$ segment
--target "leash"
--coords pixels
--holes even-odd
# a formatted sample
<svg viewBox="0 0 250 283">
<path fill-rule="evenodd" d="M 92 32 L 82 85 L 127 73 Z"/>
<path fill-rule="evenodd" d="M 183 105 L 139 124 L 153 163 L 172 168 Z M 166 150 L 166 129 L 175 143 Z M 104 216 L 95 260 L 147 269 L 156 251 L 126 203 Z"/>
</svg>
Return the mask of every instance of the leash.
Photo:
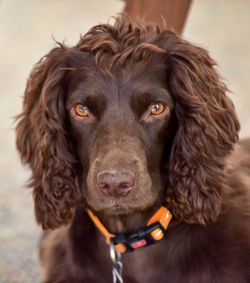
<svg viewBox="0 0 250 283">
<path fill-rule="evenodd" d="M 121 259 L 121 253 L 115 251 L 115 247 L 113 242 L 111 239 L 110 246 L 110 256 L 113 263 L 112 276 L 113 274 L 113 283 L 123 283 L 122 275 L 123 265 Z"/>
<path fill-rule="evenodd" d="M 122 275 L 122 271 L 123 267 L 121 259 L 121 254 L 133 251 L 138 248 L 145 247 L 156 243 L 163 239 L 166 234 L 166 231 L 170 222 L 172 218 L 172 213 L 168 210 L 167 206 L 168 198 L 159 209 L 152 216 L 147 223 L 147 226 L 143 227 L 132 233 L 120 234 L 115 235 L 110 233 L 104 226 L 98 218 L 90 209 L 86 209 L 89 216 L 96 226 L 102 233 L 106 237 L 106 242 L 110 247 L 110 256 L 113 263 L 113 268 L 112 272 L 113 276 L 113 283 L 123 283 Z"/>
</svg>

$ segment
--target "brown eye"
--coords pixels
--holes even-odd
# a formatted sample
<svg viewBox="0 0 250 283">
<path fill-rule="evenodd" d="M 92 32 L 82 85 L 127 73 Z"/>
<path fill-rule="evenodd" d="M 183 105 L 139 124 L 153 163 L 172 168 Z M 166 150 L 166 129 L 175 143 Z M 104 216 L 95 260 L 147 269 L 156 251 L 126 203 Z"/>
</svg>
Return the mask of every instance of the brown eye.
<svg viewBox="0 0 250 283">
<path fill-rule="evenodd" d="M 154 115 L 159 115 L 164 112 L 165 108 L 165 105 L 164 104 L 159 102 L 160 103 L 156 103 L 152 105 L 151 104 L 150 111 L 153 116 Z"/>
<path fill-rule="evenodd" d="M 75 113 L 79 116 L 83 117 L 87 117 L 89 116 L 89 112 L 87 107 L 81 104 L 77 104 L 75 107 Z"/>
</svg>

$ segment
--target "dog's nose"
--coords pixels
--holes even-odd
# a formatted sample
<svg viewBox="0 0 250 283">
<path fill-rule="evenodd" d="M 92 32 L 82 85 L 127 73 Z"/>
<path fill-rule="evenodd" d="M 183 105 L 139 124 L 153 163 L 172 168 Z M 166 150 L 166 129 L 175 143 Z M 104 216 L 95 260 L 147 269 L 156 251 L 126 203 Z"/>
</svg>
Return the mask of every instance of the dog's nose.
<svg viewBox="0 0 250 283">
<path fill-rule="evenodd" d="M 132 189 L 135 183 L 135 176 L 132 172 L 122 171 L 104 171 L 97 174 L 97 184 L 100 189 L 105 195 L 110 196 L 116 196 L 114 197 L 124 196 Z"/>
</svg>

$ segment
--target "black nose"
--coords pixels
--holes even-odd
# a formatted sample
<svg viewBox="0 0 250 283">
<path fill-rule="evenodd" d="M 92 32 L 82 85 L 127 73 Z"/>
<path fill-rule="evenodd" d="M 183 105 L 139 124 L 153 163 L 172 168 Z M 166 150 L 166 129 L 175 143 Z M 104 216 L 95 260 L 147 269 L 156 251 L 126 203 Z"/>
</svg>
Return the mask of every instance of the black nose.
<svg viewBox="0 0 250 283">
<path fill-rule="evenodd" d="M 133 187 L 135 183 L 135 177 L 133 173 L 132 172 L 122 171 L 104 171 L 97 174 L 97 184 L 100 189 L 105 195 L 118 197 L 121 196 L 125 196 Z"/>
</svg>

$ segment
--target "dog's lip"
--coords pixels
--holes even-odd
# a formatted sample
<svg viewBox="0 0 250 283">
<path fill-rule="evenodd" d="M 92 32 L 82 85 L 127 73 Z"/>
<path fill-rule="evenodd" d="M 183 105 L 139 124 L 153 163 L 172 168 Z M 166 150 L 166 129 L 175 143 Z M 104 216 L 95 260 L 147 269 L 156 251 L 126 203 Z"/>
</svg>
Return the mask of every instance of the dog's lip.
<svg viewBox="0 0 250 283">
<path fill-rule="evenodd" d="M 117 205 L 110 206 L 106 206 L 101 209 L 102 212 L 108 215 L 114 215 L 112 216 L 119 215 L 126 215 L 131 212 L 135 210 L 133 208 L 129 206 L 125 206 L 117 204 Z"/>
<path fill-rule="evenodd" d="M 108 198 L 105 202 L 104 207 L 111 209 L 109 208 L 116 210 L 124 209 L 128 207 L 129 207 L 129 201 L 125 200 L 127 199 L 123 197 L 121 198 Z"/>
<path fill-rule="evenodd" d="M 122 212 L 126 212 L 132 209 L 133 208 L 129 201 L 129 200 L 126 199 L 126 197 L 122 197 L 120 198 L 109 198 L 104 201 L 102 199 L 102 204 L 97 207 L 96 208 L 96 203 L 94 206 L 93 204 L 89 199 L 88 203 L 90 208 L 93 208 L 93 210 L 100 211 L 105 211 L 114 214 L 121 214 Z"/>
</svg>

